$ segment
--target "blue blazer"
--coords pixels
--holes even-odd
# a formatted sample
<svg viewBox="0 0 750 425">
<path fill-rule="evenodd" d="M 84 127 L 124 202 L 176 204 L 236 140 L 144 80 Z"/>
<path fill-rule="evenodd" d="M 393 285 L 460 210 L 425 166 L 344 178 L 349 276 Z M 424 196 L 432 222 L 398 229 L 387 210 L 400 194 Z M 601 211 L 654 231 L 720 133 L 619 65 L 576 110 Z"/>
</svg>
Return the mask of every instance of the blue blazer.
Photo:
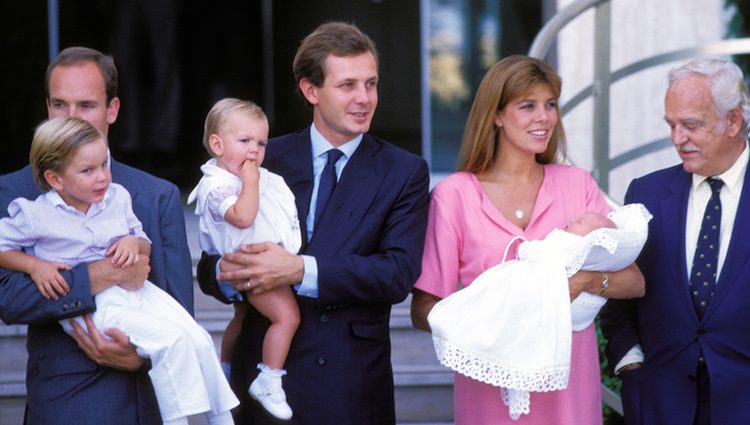
<svg viewBox="0 0 750 425">
<path fill-rule="evenodd" d="M 308 425 L 331 424 L 394 424 L 395 420 L 389 325 L 391 305 L 404 301 L 420 273 L 429 198 L 429 173 L 425 161 L 370 135 L 364 135 L 362 142 L 348 162 L 311 241 L 303 246 L 302 253 L 315 257 L 318 265 L 319 298 L 297 297 L 301 313 L 301 324 L 294 338 L 286 364 L 288 374 L 283 380 L 289 403 L 295 413 L 291 423 Z M 307 235 L 305 225 L 313 187 L 313 177 L 310 128 L 269 141 L 263 166 L 283 177 L 295 195 L 304 241 Z M 261 360 L 261 345 L 269 321 L 252 310 L 244 322 L 233 356 L 232 385 L 242 402 L 237 424 L 256 424 L 275 423 L 247 396 L 247 388 L 257 374 L 256 364 Z M 205 292 L 218 296 L 215 290 L 215 257 L 209 261 L 206 256 L 199 266 L 199 279 Z"/>
<path fill-rule="evenodd" d="M 26 424 L 51 424 L 71 422 L 86 424 L 161 424 L 161 418 L 147 371 L 133 373 L 100 367 L 86 356 L 72 337 L 64 333 L 57 320 L 94 311 L 95 307 L 88 280 L 87 266 L 83 263 L 69 272 L 63 272 L 71 290 L 69 294 L 57 301 L 43 299 L 28 275 L 0 269 L 0 318 L 7 324 L 28 324 L 27 407 Z M 174 184 L 112 160 L 113 181 L 121 184 L 131 193 L 134 211 L 152 242 L 149 280 L 169 292 L 192 314 L 193 302 L 191 259 L 187 243 L 185 226 L 179 191 Z M 0 177 L 0 217 L 7 216 L 7 205 L 17 197 L 36 198 L 41 192 L 32 179 L 31 166 Z"/>
<path fill-rule="evenodd" d="M 750 424 L 750 333 L 747 327 L 750 320 L 750 218 L 750 173 L 746 173 L 728 252 L 714 294 L 702 319 L 695 312 L 689 291 L 685 247 L 685 229 L 691 176 L 679 165 L 633 180 L 627 192 L 624 203 L 642 202 L 654 216 L 649 225 L 649 238 L 637 262 L 646 279 L 646 294 L 642 299 L 624 301 L 610 300 L 601 313 L 602 328 L 608 340 L 607 353 L 610 364 L 615 365 L 636 342 L 641 344 L 645 357 L 643 367 L 622 373 L 623 385 L 622 394 L 627 424 L 693 424 L 696 403 L 696 372 L 699 354 L 702 350 L 710 378 L 711 424 Z"/>
</svg>

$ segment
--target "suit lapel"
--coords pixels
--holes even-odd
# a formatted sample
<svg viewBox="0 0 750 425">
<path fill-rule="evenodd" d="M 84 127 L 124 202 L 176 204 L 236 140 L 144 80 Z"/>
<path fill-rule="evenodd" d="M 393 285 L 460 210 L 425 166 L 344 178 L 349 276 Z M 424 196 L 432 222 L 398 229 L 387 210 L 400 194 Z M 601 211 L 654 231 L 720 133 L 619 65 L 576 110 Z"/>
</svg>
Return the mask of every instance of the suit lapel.
<svg viewBox="0 0 750 425">
<path fill-rule="evenodd" d="M 360 145 L 349 160 L 340 177 L 335 190 L 310 242 L 310 249 L 316 252 L 332 254 L 336 252 L 347 239 L 360 222 L 380 190 L 385 173 L 384 166 L 377 158 L 379 147 L 373 139 L 365 135 Z"/>
<path fill-rule="evenodd" d="M 736 284 L 741 274 L 750 260 L 750 238 L 746 237 L 750 234 L 750 225 L 745 217 L 750 216 L 750 184 L 748 177 L 750 173 L 746 172 L 744 179 L 743 187 L 735 217 L 734 224 L 730 241 L 717 285 L 704 317 L 709 318 L 717 308 L 734 284 Z"/>
<path fill-rule="evenodd" d="M 307 240 L 306 218 L 308 214 L 313 184 L 312 151 L 310 139 L 310 130 L 308 128 L 299 132 L 281 146 L 278 150 L 273 153 L 274 162 L 269 170 L 282 176 L 294 195 L 303 243 L 303 247 Z"/>
<path fill-rule="evenodd" d="M 672 257 L 677 263 L 672 265 L 672 270 L 679 270 L 679 275 L 675 281 L 679 282 L 681 287 L 687 287 L 688 280 L 686 256 L 684 254 L 686 251 L 686 243 L 685 234 L 687 215 L 687 205 L 689 197 L 690 187 L 690 175 L 686 173 L 680 173 L 679 178 L 674 180 L 669 186 L 670 196 L 664 199 L 661 205 L 662 211 L 661 215 L 664 219 L 663 225 L 669 241 L 677 242 L 677 255 Z M 674 211 L 678 211 L 678 217 L 674 216 Z"/>
<path fill-rule="evenodd" d="M 117 183 L 126 188 L 130 195 L 134 210 L 139 203 L 139 196 L 141 193 L 142 184 L 138 181 L 134 181 L 131 174 L 126 175 L 127 171 L 124 165 L 111 158 L 110 168 L 112 177 L 112 182 Z M 146 225 L 144 222 L 144 228 Z"/>
<path fill-rule="evenodd" d="M 686 247 L 685 233 L 687 216 L 687 205 L 689 197 L 691 181 L 691 175 L 679 169 L 677 177 L 668 185 L 669 195 L 660 203 L 662 222 L 651 228 L 658 232 L 662 230 L 667 237 L 664 246 L 658 248 L 668 250 L 674 250 L 675 255 L 667 255 L 662 257 L 667 259 L 672 263 L 665 265 L 667 269 L 675 271 L 675 275 L 668 281 L 672 283 L 670 290 L 673 294 L 677 294 L 682 300 L 682 304 L 686 310 L 688 315 L 697 319 L 689 288 L 689 278 L 687 274 Z"/>
</svg>

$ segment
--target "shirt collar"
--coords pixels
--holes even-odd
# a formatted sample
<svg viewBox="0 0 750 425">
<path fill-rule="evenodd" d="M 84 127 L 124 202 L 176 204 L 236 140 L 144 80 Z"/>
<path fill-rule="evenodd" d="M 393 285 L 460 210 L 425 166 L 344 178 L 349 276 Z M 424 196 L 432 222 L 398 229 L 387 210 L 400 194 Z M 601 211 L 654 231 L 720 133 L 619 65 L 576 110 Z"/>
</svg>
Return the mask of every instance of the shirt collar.
<svg viewBox="0 0 750 425">
<path fill-rule="evenodd" d="M 45 193 L 44 196 L 53 206 L 59 206 L 71 208 L 64 201 L 59 194 L 55 189 L 51 189 Z"/>
<path fill-rule="evenodd" d="M 216 158 L 211 158 L 199 168 L 206 176 L 223 178 L 241 182 L 241 178 L 222 168 L 218 164 Z"/>
<path fill-rule="evenodd" d="M 709 177 L 714 177 L 719 178 L 724 182 L 724 187 L 734 194 L 738 194 L 741 187 L 742 180 L 744 177 L 750 157 L 747 142 L 742 153 L 731 167 L 722 174 L 715 176 L 704 176 L 697 174 L 693 174 L 692 179 L 692 187 L 693 191 Z"/>
<path fill-rule="evenodd" d="M 317 129 L 313 123 L 310 130 L 312 147 L 312 152 L 313 158 L 317 158 L 331 149 L 335 148 Z M 343 144 L 337 148 L 341 151 L 347 159 L 351 157 L 361 142 L 364 134 L 359 134 L 359 135 Z"/>
<path fill-rule="evenodd" d="M 57 191 L 51 188 L 51 189 L 43 194 L 47 201 L 55 207 L 59 207 L 72 212 L 83 214 L 79 211 L 65 202 Z M 109 186 L 102 201 L 98 203 L 91 204 L 87 214 L 90 215 L 105 208 L 109 202 L 113 194 L 112 186 Z"/>
</svg>

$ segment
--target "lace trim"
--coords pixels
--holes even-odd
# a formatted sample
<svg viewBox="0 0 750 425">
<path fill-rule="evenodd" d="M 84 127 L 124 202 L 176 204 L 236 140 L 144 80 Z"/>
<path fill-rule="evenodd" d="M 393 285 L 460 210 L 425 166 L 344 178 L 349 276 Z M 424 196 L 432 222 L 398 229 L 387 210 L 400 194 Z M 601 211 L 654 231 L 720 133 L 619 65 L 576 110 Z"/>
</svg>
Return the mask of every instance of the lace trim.
<svg viewBox="0 0 750 425">
<path fill-rule="evenodd" d="M 648 223 L 653 217 L 642 204 L 628 204 L 609 213 L 607 217 L 615 222 L 617 229 L 604 228 L 593 231 L 584 237 L 586 244 L 584 249 L 576 255 L 572 262 L 565 267 L 569 278 L 582 268 L 593 247 L 601 247 L 613 255 L 621 247 L 627 249 L 637 245 L 637 251 L 633 251 L 635 255 L 641 250 L 648 234 Z"/>
<path fill-rule="evenodd" d="M 521 414 L 530 414 L 530 395 L 528 391 L 523 391 L 501 388 L 500 390 L 501 394 L 501 398 L 504 404 L 509 407 L 509 414 L 512 419 L 517 420 Z"/>
<path fill-rule="evenodd" d="M 589 254 L 593 246 L 598 246 L 604 248 L 612 255 L 617 249 L 619 242 L 614 237 L 607 233 L 594 231 L 586 240 L 586 244 L 583 250 L 577 253 L 574 259 L 566 265 L 566 273 L 569 278 L 580 270 Z"/>
<path fill-rule="evenodd" d="M 528 414 L 530 410 L 530 397 L 529 392 L 545 392 L 563 390 L 568 386 L 570 362 L 526 371 L 514 370 L 482 355 L 477 354 L 439 336 L 433 335 L 433 340 L 437 357 L 441 364 L 469 378 L 497 387 L 501 387 L 501 398 L 504 404 L 508 406 L 511 418 L 518 419 L 521 414 Z"/>
</svg>

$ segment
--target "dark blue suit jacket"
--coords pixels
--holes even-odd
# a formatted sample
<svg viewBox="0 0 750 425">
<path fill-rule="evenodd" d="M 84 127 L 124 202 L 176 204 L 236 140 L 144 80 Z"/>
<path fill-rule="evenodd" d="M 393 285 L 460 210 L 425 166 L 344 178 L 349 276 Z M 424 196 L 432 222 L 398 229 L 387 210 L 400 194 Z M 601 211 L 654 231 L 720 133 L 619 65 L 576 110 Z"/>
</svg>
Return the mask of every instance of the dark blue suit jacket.
<svg viewBox="0 0 750 425">
<path fill-rule="evenodd" d="M 389 329 L 391 305 L 404 301 L 420 273 L 429 198 L 429 174 L 425 161 L 370 135 L 365 135 L 360 145 L 348 162 L 311 241 L 302 247 L 302 253 L 315 257 L 318 265 L 319 299 L 297 297 L 301 312 L 301 325 L 294 338 L 286 364 L 288 374 L 284 379 L 284 387 L 295 416 L 291 423 L 308 425 L 331 424 L 395 424 Z M 295 195 L 304 241 L 306 237 L 305 223 L 309 208 L 313 184 L 313 177 L 310 128 L 269 141 L 263 166 L 283 177 Z M 247 397 L 247 387 L 257 374 L 256 365 L 261 360 L 261 345 L 269 321 L 253 310 L 245 321 L 234 352 L 232 384 L 243 404 L 237 424 L 274 423 Z M 203 259 L 199 267 L 199 280 L 206 292 L 215 295 L 215 257 L 211 260 Z"/>
<path fill-rule="evenodd" d="M 64 333 L 57 320 L 92 312 L 95 307 L 88 280 L 87 266 L 83 263 L 69 272 L 63 272 L 72 291 L 58 301 L 43 299 L 28 275 L 0 269 L 0 318 L 7 324 L 29 324 L 27 348 L 29 353 L 27 369 L 27 424 L 52 424 L 73 422 L 83 424 L 161 424 L 161 419 L 149 378 L 145 371 L 131 373 L 100 367 L 86 356 L 72 337 Z M 192 269 L 179 191 L 176 185 L 112 160 L 113 181 L 122 184 L 131 194 L 134 211 L 152 242 L 150 280 L 172 295 L 192 314 L 193 306 Z M 17 197 L 36 198 L 41 192 L 32 179 L 31 168 L 27 167 L 0 177 L 0 217 L 7 216 L 7 205 Z"/>
<path fill-rule="evenodd" d="M 623 373 L 623 402 L 627 424 L 693 424 L 696 403 L 696 375 L 699 353 L 703 352 L 710 379 L 712 424 L 750 424 L 750 333 L 747 326 L 750 321 L 750 224 L 750 173 L 746 173 L 745 180 L 727 254 L 714 295 L 702 320 L 697 317 L 689 292 L 685 248 L 685 228 L 691 177 L 680 165 L 647 175 L 632 182 L 625 197 L 625 203 L 642 202 L 654 216 L 649 225 L 649 238 L 637 262 L 646 279 L 646 294 L 642 299 L 624 301 L 610 300 L 601 313 L 602 327 L 608 340 L 607 353 L 610 363 L 614 366 L 636 342 L 641 344 L 645 357 L 642 367 Z"/>
</svg>

